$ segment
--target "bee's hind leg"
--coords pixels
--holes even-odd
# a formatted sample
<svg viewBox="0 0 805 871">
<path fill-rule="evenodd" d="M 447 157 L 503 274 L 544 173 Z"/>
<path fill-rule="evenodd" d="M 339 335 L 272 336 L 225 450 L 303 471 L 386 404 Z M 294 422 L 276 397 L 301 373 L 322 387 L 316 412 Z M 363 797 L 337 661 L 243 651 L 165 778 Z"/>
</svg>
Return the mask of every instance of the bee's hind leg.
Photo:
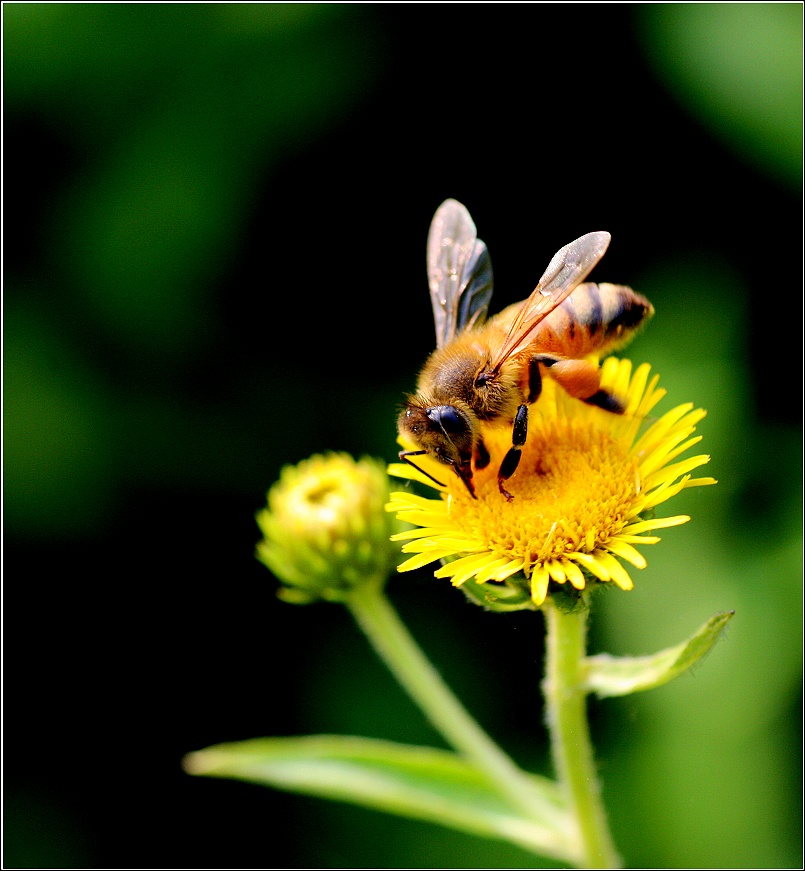
<svg viewBox="0 0 805 871">
<path fill-rule="evenodd" d="M 611 413 L 622 414 L 625 410 L 624 404 L 611 393 L 600 388 L 600 370 L 598 366 L 586 360 L 568 359 L 555 359 L 543 356 L 537 359 L 550 370 L 550 374 L 568 394 L 586 403 L 603 409 Z"/>
<path fill-rule="evenodd" d="M 623 402 L 614 395 L 603 390 L 599 389 L 595 394 L 583 400 L 585 403 L 599 407 L 614 414 L 623 414 L 626 408 Z"/>
</svg>

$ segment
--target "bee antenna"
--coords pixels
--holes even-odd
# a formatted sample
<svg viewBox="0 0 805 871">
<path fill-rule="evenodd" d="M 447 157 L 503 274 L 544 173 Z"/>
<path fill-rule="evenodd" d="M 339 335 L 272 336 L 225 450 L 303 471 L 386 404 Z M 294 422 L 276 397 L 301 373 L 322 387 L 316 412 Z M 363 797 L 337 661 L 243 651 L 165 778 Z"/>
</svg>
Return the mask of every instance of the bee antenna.
<svg viewBox="0 0 805 871">
<path fill-rule="evenodd" d="M 423 450 L 415 450 L 413 451 L 400 451 L 398 455 L 400 459 L 410 465 L 419 472 L 424 475 L 440 487 L 446 487 L 446 485 L 438 480 L 415 464 L 410 458 L 410 456 L 424 455 L 427 452 Z"/>
</svg>

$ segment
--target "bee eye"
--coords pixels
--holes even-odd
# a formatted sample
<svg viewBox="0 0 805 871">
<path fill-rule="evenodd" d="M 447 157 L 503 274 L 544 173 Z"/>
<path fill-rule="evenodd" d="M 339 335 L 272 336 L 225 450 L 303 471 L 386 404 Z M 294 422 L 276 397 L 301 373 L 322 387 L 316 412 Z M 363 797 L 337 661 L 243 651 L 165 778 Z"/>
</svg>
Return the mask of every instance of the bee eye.
<svg viewBox="0 0 805 871">
<path fill-rule="evenodd" d="M 462 414 L 453 406 L 444 405 L 442 406 L 437 406 L 427 409 L 427 415 L 430 420 L 441 428 L 445 433 L 455 434 L 467 431 L 467 423 Z"/>
</svg>

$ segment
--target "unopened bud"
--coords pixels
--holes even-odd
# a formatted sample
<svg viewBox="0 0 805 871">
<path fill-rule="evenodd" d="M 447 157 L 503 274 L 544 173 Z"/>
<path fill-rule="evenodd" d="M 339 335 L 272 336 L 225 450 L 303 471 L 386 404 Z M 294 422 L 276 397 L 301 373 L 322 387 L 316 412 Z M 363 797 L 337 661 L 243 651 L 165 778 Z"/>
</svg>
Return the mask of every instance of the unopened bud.
<svg viewBox="0 0 805 871">
<path fill-rule="evenodd" d="M 284 466 L 279 479 L 269 490 L 267 507 L 257 513 L 256 518 L 264 537 L 257 545 L 256 557 L 286 585 L 278 594 L 285 601 L 302 604 L 318 600 L 343 601 L 356 586 L 368 583 L 382 584 L 396 564 L 400 551 L 388 538 L 395 530 L 393 521 L 384 509 L 389 491 L 385 465 L 366 456 L 357 461 L 343 452 L 312 456 L 295 466 Z"/>
</svg>

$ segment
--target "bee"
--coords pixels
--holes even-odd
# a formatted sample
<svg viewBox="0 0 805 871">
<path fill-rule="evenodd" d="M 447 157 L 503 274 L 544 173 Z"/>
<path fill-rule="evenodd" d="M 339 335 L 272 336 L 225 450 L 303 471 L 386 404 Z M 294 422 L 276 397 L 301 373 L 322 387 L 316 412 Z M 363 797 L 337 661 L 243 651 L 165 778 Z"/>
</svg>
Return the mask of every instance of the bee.
<svg viewBox="0 0 805 871">
<path fill-rule="evenodd" d="M 562 247 L 554 256 L 531 295 L 486 321 L 493 285 L 491 261 L 485 244 L 477 238 L 475 225 L 464 205 L 450 198 L 436 210 L 427 240 L 427 270 L 438 345 L 420 372 L 416 395 L 408 396 L 398 420 L 398 429 L 417 449 L 400 451 L 399 457 L 443 487 L 442 483 L 417 466 L 411 458 L 425 454 L 450 467 L 476 499 L 472 473 L 489 465 L 491 459 L 483 438 L 485 426 L 506 422 L 512 429 L 512 442 L 496 473 L 499 491 L 509 502 L 514 498 L 504 485 L 516 471 L 527 436 L 529 407 L 539 399 L 544 376 L 553 378 L 571 397 L 620 415 L 625 407 L 617 397 L 601 388 L 599 367 L 587 357 L 608 352 L 625 344 L 654 310 L 649 301 L 624 285 L 581 283 L 605 253 L 611 238 L 609 232 L 591 232 Z"/>
</svg>

